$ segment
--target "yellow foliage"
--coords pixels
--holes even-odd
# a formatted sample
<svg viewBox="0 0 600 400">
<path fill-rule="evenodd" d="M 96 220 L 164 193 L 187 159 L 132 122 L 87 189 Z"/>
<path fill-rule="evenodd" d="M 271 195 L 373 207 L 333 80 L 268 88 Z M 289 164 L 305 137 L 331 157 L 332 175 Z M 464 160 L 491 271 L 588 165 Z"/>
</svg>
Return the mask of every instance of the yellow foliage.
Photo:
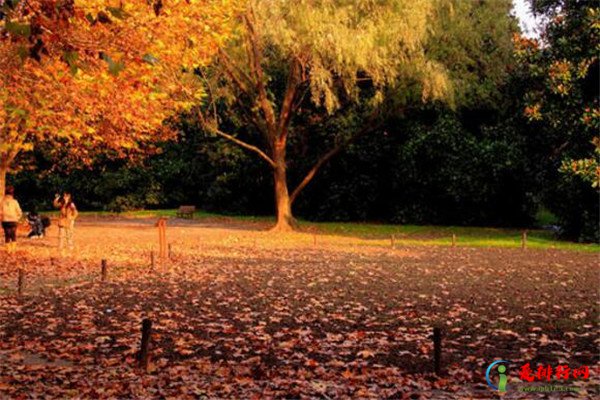
<svg viewBox="0 0 600 400">
<path fill-rule="evenodd" d="M 0 78 L 0 145 L 20 142 L 31 139 L 35 141 L 59 139 L 61 144 L 68 143 L 78 146 L 84 142 L 88 146 L 96 144 L 103 149 L 111 148 L 121 155 L 123 149 L 136 150 L 139 141 L 163 140 L 169 132 L 160 128 L 164 119 L 191 104 L 202 92 L 199 80 L 190 78 L 194 68 L 209 63 L 220 44 L 230 36 L 238 2 L 229 0 L 166 0 L 159 10 L 146 0 L 75 0 L 73 10 L 57 7 L 54 13 L 43 7 L 45 0 L 31 0 L 0 21 L 0 32 L 4 31 L 7 19 L 25 26 L 36 24 L 41 26 L 35 39 L 15 33 L 0 36 L 0 70 L 5 71 Z M 38 39 L 45 45 L 36 58 L 22 56 L 33 51 L 32 44 Z M 12 160 L 15 154 L 11 151 L 0 151 L 0 160 Z M 87 157 L 92 155 L 86 150 L 73 149 L 72 153 Z M 6 130 L 7 126 L 18 126 L 16 133 Z"/>
</svg>

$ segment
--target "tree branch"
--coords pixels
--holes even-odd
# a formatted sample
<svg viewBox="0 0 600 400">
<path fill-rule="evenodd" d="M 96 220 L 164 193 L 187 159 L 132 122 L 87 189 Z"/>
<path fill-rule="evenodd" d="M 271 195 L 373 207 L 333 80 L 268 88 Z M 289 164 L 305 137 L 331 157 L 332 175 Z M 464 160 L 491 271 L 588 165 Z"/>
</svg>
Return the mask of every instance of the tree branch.
<svg viewBox="0 0 600 400">
<path fill-rule="evenodd" d="M 254 17 L 251 9 L 248 15 L 245 16 L 246 27 L 248 32 L 248 36 L 247 38 L 249 42 L 251 57 L 250 63 L 253 74 L 256 79 L 256 88 L 258 92 L 258 96 L 259 104 L 263 112 L 266 123 L 270 134 L 275 140 L 276 128 L 275 116 L 272 105 L 268 98 L 264 80 L 264 73 L 261 64 L 261 51 L 259 47 L 259 39 L 254 27 L 252 20 Z"/>
<path fill-rule="evenodd" d="M 566 141 L 556 148 L 553 149 L 552 154 L 552 158 L 554 159 L 561 155 L 562 152 L 568 145 L 569 147 L 570 141 L 568 140 Z"/>
<path fill-rule="evenodd" d="M 216 121 L 217 115 L 216 100 L 213 94 L 212 86 L 211 85 L 209 81 L 205 76 L 205 75 L 202 71 L 202 69 L 199 69 L 199 73 L 200 77 L 204 80 L 206 86 L 210 101 L 210 104 L 208 104 L 207 108 L 212 108 L 213 112 L 213 117 Z"/>
<path fill-rule="evenodd" d="M 239 116 L 245 120 L 248 123 L 254 126 L 261 135 L 268 138 L 268 130 L 266 126 L 262 123 L 262 118 L 259 113 L 254 110 L 250 107 L 243 104 L 239 97 L 236 97 L 234 101 L 237 107 L 241 113 Z M 228 115 L 235 116 L 236 114 L 232 111 Z"/>
<path fill-rule="evenodd" d="M 249 144 L 233 136 L 221 131 L 218 129 L 210 126 L 206 124 L 203 125 L 212 132 L 234 143 L 235 143 L 241 147 L 254 152 L 266 161 L 273 169 L 276 165 L 274 161 L 265 153 L 257 147 Z"/>
<path fill-rule="evenodd" d="M 251 97 L 251 91 L 243 81 L 244 79 L 248 84 L 253 85 L 253 83 L 249 76 L 237 67 L 227 54 L 220 49 L 219 54 L 226 73 L 230 78 L 233 82 L 243 93 Z M 240 74 L 241 78 L 236 74 L 236 72 Z"/>
<path fill-rule="evenodd" d="M 287 130 L 294 110 L 294 100 L 296 96 L 299 82 L 300 72 L 300 66 L 298 61 L 294 59 L 290 68 L 286 90 L 281 107 L 279 119 L 279 125 L 278 129 L 279 133 L 279 139 L 282 139 L 287 134 Z"/>
<path fill-rule="evenodd" d="M 381 122 L 373 124 L 374 120 L 369 120 L 366 124 L 364 128 L 357 132 L 347 140 L 334 146 L 331 150 L 324 154 L 308 172 L 304 178 L 293 191 L 290 197 L 290 203 L 293 203 L 299 194 L 311 181 L 323 165 L 340 152 L 347 146 L 365 134 L 374 130 L 381 126 Z"/>
<path fill-rule="evenodd" d="M 292 107 L 292 112 L 295 112 L 301 105 L 306 95 L 309 91 L 310 90 L 310 86 L 308 85 L 305 86 L 307 87 L 303 90 L 301 95 L 300 96 L 296 96 L 298 97 L 297 101 Z"/>
</svg>

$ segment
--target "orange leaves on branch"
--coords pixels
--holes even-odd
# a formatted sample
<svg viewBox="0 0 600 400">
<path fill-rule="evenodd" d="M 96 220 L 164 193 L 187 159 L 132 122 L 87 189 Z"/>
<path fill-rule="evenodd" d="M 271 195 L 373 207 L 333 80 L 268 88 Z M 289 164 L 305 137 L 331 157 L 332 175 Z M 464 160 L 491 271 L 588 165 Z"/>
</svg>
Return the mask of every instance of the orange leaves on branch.
<svg viewBox="0 0 600 400">
<path fill-rule="evenodd" d="M 9 164 L 18 153 L 39 142 L 57 142 L 61 146 L 48 146 L 59 154 L 72 156 L 79 161 L 90 162 L 95 152 L 101 150 L 117 157 L 127 157 L 147 149 L 144 143 L 168 139 L 171 133 L 163 127 L 164 120 L 183 109 L 188 108 L 204 94 L 194 69 L 209 62 L 221 42 L 231 35 L 236 1 L 218 0 L 174 0 L 156 5 L 143 0 L 123 1 L 99 0 L 77 1 L 71 4 L 54 0 L 34 0 L 20 3 L 12 7 L 5 3 L 2 8 L 5 17 L 0 22 L 0 69 L 5 72 L 0 79 L 0 160 Z"/>
</svg>

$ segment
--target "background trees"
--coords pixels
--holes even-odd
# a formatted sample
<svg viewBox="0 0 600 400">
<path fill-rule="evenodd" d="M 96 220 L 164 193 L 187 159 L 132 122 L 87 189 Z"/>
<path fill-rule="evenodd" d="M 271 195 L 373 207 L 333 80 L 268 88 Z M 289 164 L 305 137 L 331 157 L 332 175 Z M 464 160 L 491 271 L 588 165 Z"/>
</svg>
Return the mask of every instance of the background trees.
<svg viewBox="0 0 600 400">
<path fill-rule="evenodd" d="M 353 52 L 359 41 L 346 39 L 359 31 L 350 18 L 338 27 L 325 16 L 344 12 L 348 2 L 316 2 L 315 21 L 293 18 L 305 4 L 289 5 L 290 24 L 259 24 L 284 9 L 270 8 L 252 16 L 252 26 L 243 18 L 236 36 L 216 36 L 213 49 L 219 53 L 215 62 L 195 71 L 208 89 L 199 123 L 196 107 L 168 120 L 168 135 L 150 134 L 153 144 L 138 148 L 149 156 L 134 166 L 106 155 L 90 157 L 89 169 L 63 174 L 56 170 L 55 152 L 64 148 L 43 141 L 29 154 L 34 169 L 20 172 L 15 181 L 28 194 L 26 202 L 37 202 L 62 187 L 74 190 L 84 208 L 118 210 L 170 206 L 191 203 L 212 211 L 259 214 L 273 213 L 274 171 L 271 163 L 231 141 L 232 137 L 258 149 L 273 162 L 273 136 L 265 136 L 267 110 L 271 108 L 278 130 L 291 78 L 295 101 L 285 124 L 285 181 L 295 188 L 316 165 L 319 174 L 309 174 L 310 182 L 293 196 L 295 214 L 312 220 L 368 220 L 414 223 L 532 226 L 538 212 L 549 208 L 559 219 L 543 222 L 560 225 L 562 235 L 581 240 L 594 240 L 598 231 L 597 172 L 598 80 L 597 40 L 598 30 L 597 7 L 585 2 L 535 1 L 536 10 L 550 21 L 540 41 L 520 37 L 514 18 L 509 16 L 510 2 L 435 1 L 424 15 L 429 22 L 410 57 L 419 58 L 421 71 L 428 71 L 426 64 L 434 65 L 435 74 L 421 75 L 411 66 L 388 72 L 390 66 L 398 67 L 409 58 L 378 65 L 383 58 L 353 61 L 358 55 L 371 55 L 365 47 Z M 266 103 L 262 103 L 248 33 L 256 24 Z M 188 107 L 205 94 L 201 87 L 184 85 L 176 98 Z M 335 26 L 347 41 L 335 39 L 332 53 L 314 50 L 331 40 L 326 34 L 304 35 L 304 31 L 335 32 Z M 427 82 L 434 83 L 437 76 L 442 91 L 424 103 L 422 97 Z M 338 77 L 337 62 L 358 73 Z M 183 76 L 158 80 L 161 84 L 186 82 Z M 377 80 L 356 66 L 369 65 L 371 75 L 383 71 Z M 247 9 L 231 7 L 230 14 L 243 11 Z M 153 8 L 147 20 L 156 21 Z M 382 10 L 396 2 L 382 2 Z M 106 71 L 109 63 L 102 61 L 99 65 Z M 373 22 L 372 40 L 378 21 Z M 18 165 L 28 165 L 22 157 Z M 149 68 L 158 64 L 141 63 Z M 314 53 L 319 57 L 306 61 Z"/>
<path fill-rule="evenodd" d="M 598 160 L 600 142 L 597 135 L 600 125 L 599 90 L 600 86 L 598 52 L 600 44 L 600 16 L 597 4 L 575 1 L 544 0 L 532 2 L 535 11 L 544 15 L 548 21 L 542 36 L 539 41 L 516 38 L 516 53 L 518 64 L 515 76 L 522 88 L 523 110 L 526 122 L 514 129 L 521 129 L 529 144 L 532 169 L 536 172 L 536 181 L 544 185 L 540 189 L 541 200 L 558 216 L 563 235 L 572 239 L 591 240 L 600 240 L 598 229 L 598 187 L 600 176 Z"/>
</svg>

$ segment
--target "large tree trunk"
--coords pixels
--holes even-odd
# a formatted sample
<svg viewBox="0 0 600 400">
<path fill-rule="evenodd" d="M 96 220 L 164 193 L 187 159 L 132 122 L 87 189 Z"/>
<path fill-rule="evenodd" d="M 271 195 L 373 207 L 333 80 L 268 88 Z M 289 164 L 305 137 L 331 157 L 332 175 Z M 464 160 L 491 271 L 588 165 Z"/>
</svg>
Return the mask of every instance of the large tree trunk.
<svg viewBox="0 0 600 400">
<path fill-rule="evenodd" d="M 274 162 L 275 164 L 273 168 L 275 201 L 277 221 L 272 230 L 277 231 L 290 231 L 294 229 L 296 223 L 292 213 L 291 204 L 287 182 L 287 176 L 285 158 L 285 145 L 275 146 L 274 153 Z"/>
</svg>

